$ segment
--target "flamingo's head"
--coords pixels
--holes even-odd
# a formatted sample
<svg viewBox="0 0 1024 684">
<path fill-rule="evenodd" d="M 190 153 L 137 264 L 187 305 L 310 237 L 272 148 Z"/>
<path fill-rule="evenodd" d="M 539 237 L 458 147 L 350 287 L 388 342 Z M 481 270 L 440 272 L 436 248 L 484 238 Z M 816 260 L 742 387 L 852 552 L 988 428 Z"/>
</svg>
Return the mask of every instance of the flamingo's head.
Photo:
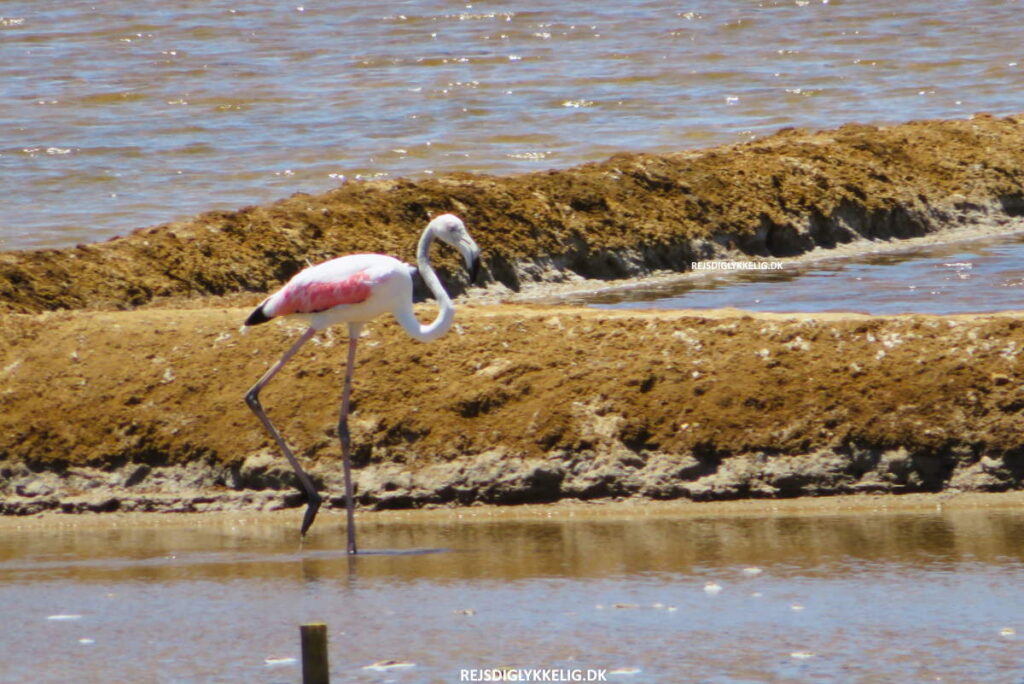
<svg viewBox="0 0 1024 684">
<path fill-rule="evenodd" d="M 462 256 L 470 275 L 470 283 L 475 282 L 480 266 L 480 249 L 468 232 L 462 220 L 453 214 L 443 214 L 434 218 L 430 223 L 428 228 L 436 238 L 456 248 Z"/>
</svg>

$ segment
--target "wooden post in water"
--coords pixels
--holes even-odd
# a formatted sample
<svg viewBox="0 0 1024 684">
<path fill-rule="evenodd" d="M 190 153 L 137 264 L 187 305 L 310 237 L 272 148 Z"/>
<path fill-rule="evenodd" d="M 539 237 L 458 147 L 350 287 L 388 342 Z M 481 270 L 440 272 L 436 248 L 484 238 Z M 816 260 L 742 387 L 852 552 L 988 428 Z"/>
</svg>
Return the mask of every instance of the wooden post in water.
<svg viewBox="0 0 1024 684">
<path fill-rule="evenodd" d="M 329 684 L 329 673 L 327 639 L 327 626 L 323 623 L 309 623 L 300 626 L 303 680 L 303 684 Z"/>
</svg>

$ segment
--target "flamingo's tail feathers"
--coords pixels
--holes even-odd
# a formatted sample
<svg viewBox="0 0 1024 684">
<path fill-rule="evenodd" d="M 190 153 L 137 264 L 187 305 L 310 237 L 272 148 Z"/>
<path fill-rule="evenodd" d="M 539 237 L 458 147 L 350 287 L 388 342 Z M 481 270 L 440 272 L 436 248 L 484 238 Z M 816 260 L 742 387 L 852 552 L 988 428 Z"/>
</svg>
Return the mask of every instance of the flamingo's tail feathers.
<svg viewBox="0 0 1024 684">
<path fill-rule="evenodd" d="M 264 323 L 271 320 L 272 316 L 267 315 L 266 310 L 267 301 L 265 300 L 253 311 L 245 321 L 244 326 L 252 326 Z"/>
</svg>

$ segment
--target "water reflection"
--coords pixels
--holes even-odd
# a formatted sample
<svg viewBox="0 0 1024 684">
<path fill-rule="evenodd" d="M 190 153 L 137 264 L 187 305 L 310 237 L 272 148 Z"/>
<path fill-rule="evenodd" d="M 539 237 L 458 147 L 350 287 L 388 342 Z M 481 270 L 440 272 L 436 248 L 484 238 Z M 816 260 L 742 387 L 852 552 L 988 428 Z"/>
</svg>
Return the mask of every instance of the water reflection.
<svg viewBox="0 0 1024 684">
<path fill-rule="evenodd" d="M 0 582 L 30 582 L 44 580 L 103 581 L 125 579 L 152 582 L 209 579 L 295 579 L 300 565 L 304 575 L 329 575 L 342 570 L 401 581 L 424 579 L 488 579 L 513 580 L 540 577 L 601 578 L 650 573 L 691 573 L 732 566 L 778 566 L 795 573 L 844 573 L 854 565 L 876 562 L 913 565 L 940 563 L 1019 561 L 1024 550 L 1024 519 L 1011 513 L 958 511 L 954 513 L 794 515 L 631 519 L 378 522 L 370 518 L 361 521 L 361 532 L 367 539 L 367 552 L 353 558 L 343 552 L 341 526 L 326 524 L 302 544 L 291 526 L 261 522 L 240 527 L 228 523 L 151 529 L 126 527 L 114 529 L 4 531 L 0 539 Z"/>
<path fill-rule="evenodd" d="M 515 667 L 605 668 L 633 672 L 621 681 L 914 681 L 944 677 L 948 681 L 1009 681 L 1021 661 L 1019 587 L 1024 579 L 1024 521 L 1011 509 L 900 513 L 608 516 L 486 520 L 416 519 L 386 521 L 363 515 L 361 534 L 369 549 L 451 549 L 432 553 L 346 556 L 340 518 L 328 518 L 300 549 L 294 524 L 228 523 L 102 529 L 0 528 L 0 604 L 5 605 L 5 628 L 0 635 L 0 682 L 117 681 L 220 682 L 297 681 L 298 624 L 326 620 L 331 632 L 332 681 L 459 682 L 460 668 Z M 402 669 L 366 670 L 365 666 L 391 659 L 414 664 Z"/>
</svg>

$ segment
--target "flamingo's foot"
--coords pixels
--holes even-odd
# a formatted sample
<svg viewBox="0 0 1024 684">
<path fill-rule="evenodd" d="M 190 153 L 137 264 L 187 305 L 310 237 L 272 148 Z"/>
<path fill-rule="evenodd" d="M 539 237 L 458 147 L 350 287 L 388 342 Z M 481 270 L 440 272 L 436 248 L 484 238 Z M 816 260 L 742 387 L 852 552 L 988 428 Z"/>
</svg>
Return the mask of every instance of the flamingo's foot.
<svg viewBox="0 0 1024 684">
<path fill-rule="evenodd" d="M 314 491 L 307 493 L 307 506 L 300 531 L 300 535 L 304 537 L 306 533 L 313 523 L 315 519 L 322 502 L 320 495 Z"/>
</svg>

